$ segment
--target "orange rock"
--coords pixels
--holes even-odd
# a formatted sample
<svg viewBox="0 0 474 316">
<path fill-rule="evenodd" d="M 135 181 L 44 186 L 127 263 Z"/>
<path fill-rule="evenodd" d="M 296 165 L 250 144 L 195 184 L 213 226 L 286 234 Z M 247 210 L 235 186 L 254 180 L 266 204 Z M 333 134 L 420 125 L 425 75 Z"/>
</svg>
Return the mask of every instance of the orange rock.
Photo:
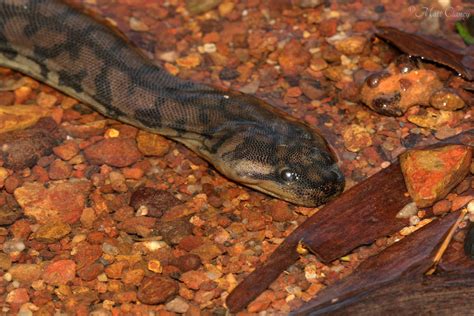
<svg viewBox="0 0 474 316">
<path fill-rule="evenodd" d="M 305 49 L 302 46 L 296 39 L 292 39 L 285 45 L 278 59 L 278 61 L 283 71 L 287 75 L 295 75 L 304 70 L 308 65 L 311 58 L 311 54 Z"/>
<path fill-rule="evenodd" d="M 408 191 L 419 208 L 431 206 L 435 202 L 443 198 L 458 184 L 462 181 L 469 171 L 472 155 L 472 150 L 468 147 L 460 145 L 448 145 L 440 148 L 423 150 L 411 150 L 406 152 L 400 156 L 401 167 L 404 175 Z"/>
<path fill-rule="evenodd" d="M 59 260 L 51 263 L 46 267 L 43 273 L 43 278 L 46 283 L 53 285 L 64 285 L 73 280 L 75 276 L 76 270 L 76 263 L 71 260 Z"/>
</svg>

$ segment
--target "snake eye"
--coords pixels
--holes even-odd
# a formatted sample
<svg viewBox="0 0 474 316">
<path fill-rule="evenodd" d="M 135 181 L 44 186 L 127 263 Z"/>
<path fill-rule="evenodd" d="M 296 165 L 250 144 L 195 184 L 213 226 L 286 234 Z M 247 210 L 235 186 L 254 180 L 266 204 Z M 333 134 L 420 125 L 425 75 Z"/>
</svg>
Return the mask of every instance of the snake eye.
<svg viewBox="0 0 474 316">
<path fill-rule="evenodd" d="M 285 168 L 280 171 L 280 177 L 286 182 L 292 182 L 298 180 L 299 176 L 296 172 L 288 168 Z"/>
</svg>

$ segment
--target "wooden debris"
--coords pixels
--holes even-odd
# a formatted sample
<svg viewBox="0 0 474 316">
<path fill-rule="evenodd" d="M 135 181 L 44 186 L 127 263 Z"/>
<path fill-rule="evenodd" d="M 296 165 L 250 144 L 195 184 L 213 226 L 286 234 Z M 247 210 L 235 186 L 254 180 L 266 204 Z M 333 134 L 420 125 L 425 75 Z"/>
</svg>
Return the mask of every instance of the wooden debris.
<svg viewBox="0 0 474 316">
<path fill-rule="evenodd" d="M 376 34 L 377 36 L 389 41 L 401 50 L 406 53 L 413 56 L 418 56 L 452 68 L 465 78 L 469 80 L 474 80 L 474 58 L 452 43 L 439 39 L 434 39 L 430 37 L 412 34 L 408 33 L 392 27 L 388 27 L 378 26 Z"/>
<path fill-rule="evenodd" d="M 434 221 L 386 249 L 377 255 L 363 262 L 354 273 L 321 291 L 316 298 L 294 313 L 297 315 L 318 315 L 340 309 L 348 305 L 356 303 L 368 292 L 373 291 L 381 287 L 388 282 L 391 282 L 402 277 L 415 277 L 421 275 L 432 266 L 436 249 L 442 241 L 459 216 L 457 213 L 452 213 L 442 219 L 439 219 Z"/>
</svg>

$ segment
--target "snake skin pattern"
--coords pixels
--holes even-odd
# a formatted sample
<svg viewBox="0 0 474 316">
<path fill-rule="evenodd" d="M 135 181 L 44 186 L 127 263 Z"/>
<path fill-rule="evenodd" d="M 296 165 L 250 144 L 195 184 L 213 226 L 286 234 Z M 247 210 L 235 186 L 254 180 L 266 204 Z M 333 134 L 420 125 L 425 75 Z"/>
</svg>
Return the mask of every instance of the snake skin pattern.
<svg viewBox="0 0 474 316">
<path fill-rule="evenodd" d="M 146 58 L 133 46 L 105 25 L 58 0 L 0 0 L 0 65 L 14 69 L 45 83 L 93 107 L 102 114 L 152 132 L 158 133 L 182 143 L 211 163 L 219 171 L 232 180 L 274 196 L 300 205 L 311 206 L 320 205 L 343 190 L 344 178 L 326 141 L 315 131 L 279 110 L 252 96 L 232 91 L 223 91 L 201 84 L 180 79 L 171 75 Z"/>
</svg>

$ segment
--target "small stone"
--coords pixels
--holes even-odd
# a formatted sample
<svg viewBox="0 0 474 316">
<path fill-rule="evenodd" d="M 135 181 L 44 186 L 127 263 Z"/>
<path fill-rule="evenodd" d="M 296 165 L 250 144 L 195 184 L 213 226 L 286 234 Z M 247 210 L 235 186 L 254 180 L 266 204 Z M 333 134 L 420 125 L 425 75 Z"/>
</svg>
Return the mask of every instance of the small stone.
<svg viewBox="0 0 474 316">
<path fill-rule="evenodd" d="M 192 250 L 191 253 L 198 255 L 203 261 L 207 263 L 212 261 L 215 258 L 222 254 L 223 252 L 218 246 L 213 243 L 204 243 L 204 244 Z"/>
<path fill-rule="evenodd" d="M 76 270 L 76 263 L 71 260 L 59 260 L 51 263 L 47 265 L 43 273 L 42 277 L 46 283 L 53 285 L 65 285 L 71 281 L 75 278 Z"/>
<path fill-rule="evenodd" d="M 137 32 L 145 32 L 149 31 L 149 26 L 147 25 L 141 20 L 135 17 L 131 17 L 129 20 L 129 25 L 131 30 Z"/>
<path fill-rule="evenodd" d="M 163 272 L 163 268 L 160 261 L 156 260 L 150 260 L 147 265 L 148 270 L 153 271 L 155 273 L 161 273 Z"/>
<path fill-rule="evenodd" d="M 145 304 L 155 305 L 164 303 L 175 297 L 179 290 L 178 283 L 170 278 L 157 275 L 153 275 L 155 276 L 145 278 L 140 285 L 137 295 L 138 300 L 142 303 Z"/>
<path fill-rule="evenodd" d="M 50 179 L 53 180 L 62 180 L 66 179 L 71 175 L 72 171 L 72 166 L 68 163 L 60 159 L 55 159 L 51 164 L 49 168 L 49 172 L 48 174 Z"/>
<path fill-rule="evenodd" d="M 364 126 L 353 124 L 346 128 L 343 133 L 344 145 L 349 151 L 353 152 L 357 152 L 364 148 L 372 146 L 372 139 L 371 135 L 368 130 Z"/>
<path fill-rule="evenodd" d="M 190 14 L 194 15 L 199 14 L 201 14 L 213 9 L 218 6 L 221 2 L 223 0 L 186 0 L 186 8 Z"/>
<path fill-rule="evenodd" d="M 126 221 L 119 224 L 117 228 L 121 229 L 130 234 L 136 234 L 145 237 L 149 236 L 152 233 L 152 229 L 156 226 L 157 219 L 155 218 L 144 216 L 138 216 L 131 218 Z"/>
<path fill-rule="evenodd" d="M 456 128 L 452 128 L 448 126 L 443 126 L 436 130 L 436 131 L 434 135 L 437 139 L 442 140 L 446 139 L 455 135 L 459 133 L 458 132 Z"/>
<path fill-rule="evenodd" d="M 219 73 L 219 78 L 222 80 L 233 80 L 239 77 L 240 75 L 240 74 L 236 69 L 224 67 Z"/>
<path fill-rule="evenodd" d="M 400 156 L 400 160 L 402 171 L 404 175 L 408 190 L 412 198 L 420 208 L 431 206 L 435 202 L 443 198 L 458 184 L 462 181 L 469 171 L 472 155 L 471 148 L 460 145 L 448 145 L 439 148 L 422 150 L 410 150 L 404 153 Z"/>
<path fill-rule="evenodd" d="M 439 129 L 449 124 L 453 120 L 454 116 L 453 111 L 434 110 L 429 108 L 420 114 L 413 114 L 408 116 L 407 119 L 410 122 L 418 126 L 435 130 Z"/>
<path fill-rule="evenodd" d="M 23 284 L 31 284 L 35 281 L 40 279 L 42 273 L 42 269 L 40 265 L 34 264 L 14 264 L 8 271 L 11 275 L 13 280 L 15 280 Z"/>
<path fill-rule="evenodd" d="M 467 210 L 470 214 L 474 214 L 474 199 L 470 201 L 469 202 L 467 206 Z"/>
<path fill-rule="evenodd" d="M 433 214 L 437 216 L 441 215 L 448 212 L 451 208 L 452 204 L 451 201 L 443 199 L 437 202 L 433 205 Z"/>
<path fill-rule="evenodd" d="M 252 303 L 251 302 L 247 308 L 248 312 L 253 313 L 258 313 L 267 310 L 270 305 L 275 299 L 275 294 L 272 290 L 267 290 L 260 294 Z"/>
<path fill-rule="evenodd" d="M 73 125 L 69 123 L 62 123 L 61 127 L 67 132 L 67 134 L 76 138 L 82 138 L 86 139 L 93 136 L 103 135 L 106 125 L 106 120 L 99 120 L 88 123 L 80 125 Z"/>
<path fill-rule="evenodd" d="M 305 80 L 300 80 L 299 86 L 304 95 L 306 95 L 309 99 L 314 100 L 318 100 L 320 99 L 327 94 L 326 90 L 322 88 L 320 81 L 314 80 L 307 80 L 303 79 Z"/>
<path fill-rule="evenodd" d="M 77 143 L 73 141 L 69 141 L 59 146 L 53 148 L 53 152 L 60 158 L 67 161 L 71 159 L 79 153 L 79 147 Z"/>
<path fill-rule="evenodd" d="M 430 100 L 430 105 L 435 108 L 440 110 L 453 111 L 463 108 L 466 105 L 462 98 L 453 91 L 447 90 L 439 90 L 432 94 Z"/>
<path fill-rule="evenodd" d="M 181 275 L 180 280 L 181 281 L 189 288 L 195 290 L 199 290 L 202 283 L 209 281 L 209 280 L 207 276 L 204 272 L 198 271 L 189 271 L 185 272 Z"/>
<path fill-rule="evenodd" d="M 279 222 L 285 222 L 290 221 L 294 219 L 294 215 L 292 211 L 289 208 L 287 203 L 283 201 L 279 200 L 273 203 L 270 208 L 271 214 L 273 220 Z"/>
<path fill-rule="evenodd" d="M 311 61 L 310 66 L 311 70 L 316 71 L 321 71 L 327 68 L 328 67 L 328 63 L 322 58 L 312 58 Z"/>
<path fill-rule="evenodd" d="M 177 205 L 181 204 L 181 201 L 177 199 L 174 195 L 167 191 L 157 190 L 153 188 L 147 187 L 139 187 L 132 195 L 130 200 L 130 204 L 136 211 L 142 207 L 146 207 L 148 211 L 147 215 L 154 217 L 161 217 L 164 212 Z"/>
<path fill-rule="evenodd" d="M 56 103 L 57 101 L 57 97 L 51 94 L 46 93 L 44 92 L 40 92 L 38 95 L 36 100 L 38 105 L 42 107 L 48 108 L 52 108 Z"/>
<path fill-rule="evenodd" d="M 466 196 L 460 195 L 459 195 L 452 200 L 452 204 L 451 209 L 453 211 L 459 210 L 460 209 L 466 205 L 472 200 L 474 199 L 474 195 L 471 194 Z"/>
<path fill-rule="evenodd" d="M 301 89 L 298 87 L 292 87 L 287 90 L 286 95 L 288 97 L 293 97 L 291 98 L 299 97 L 302 93 Z"/>
<path fill-rule="evenodd" d="M 15 170 L 20 170 L 26 168 L 32 168 L 36 163 L 40 157 L 51 154 L 52 149 L 57 140 L 51 135 L 51 131 L 40 128 L 29 128 L 31 129 L 9 132 L 0 134 L 0 142 L 2 145 L 2 149 L 1 156 L 4 162 L 4 167 Z"/>
<path fill-rule="evenodd" d="M 189 308 L 189 304 L 182 298 L 178 296 L 179 297 L 177 297 L 170 301 L 165 305 L 166 310 L 168 310 L 168 311 L 180 314 L 183 314 L 187 312 Z"/>
<path fill-rule="evenodd" d="M 135 141 L 128 138 L 108 138 L 110 139 L 105 139 L 86 148 L 84 152 L 85 157 L 90 163 L 99 165 L 106 164 L 115 167 L 126 167 L 138 161 L 142 156 L 141 152 L 138 149 Z"/>
<path fill-rule="evenodd" d="M 80 270 L 86 267 L 91 265 L 95 262 L 101 257 L 103 253 L 101 245 L 91 245 L 86 242 L 82 242 L 77 246 L 76 251 L 74 258 L 77 264 L 77 269 Z"/>
<path fill-rule="evenodd" d="M 79 269 L 77 273 L 80 278 L 85 281 L 91 281 L 95 279 L 104 271 L 104 267 L 102 264 L 98 263 L 94 263 L 86 266 L 82 269 L 80 271 Z"/>
<path fill-rule="evenodd" d="M 321 0 L 301 0 L 297 1 L 298 5 L 303 8 L 314 8 L 319 5 L 324 2 Z"/>
<path fill-rule="evenodd" d="M 189 69 L 195 68 L 201 64 L 201 58 L 199 54 L 191 54 L 185 57 L 179 58 L 176 60 L 176 64 L 181 67 Z"/>
<path fill-rule="evenodd" d="M 154 134 L 143 131 L 139 131 L 139 132 L 136 138 L 137 142 L 138 149 L 146 156 L 154 156 L 161 157 L 165 155 L 169 150 L 170 146 L 168 140 L 158 134 Z"/>
<path fill-rule="evenodd" d="M 201 260 L 199 256 L 194 254 L 186 254 L 176 259 L 176 261 L 175 265 L 183 272 L 191 271 L 193 270 L 197 270 L 202 264 Z"/>
<path fill-rule="evenodd" d="M 48 243 L 52 243 L 58 241 L 71 232 L 71 228 L 69 224 L 61 222 L 51 222 L 43 225 L 39 227 L 37 231 L 33 234 L 33 238 L 41 242 Z"/>
<path fill-rule="evenodd" d="M 109 173 L 110 184 L 111 184 L 113 190 L 117 192 L 127 192 L 128 190 L 128 186 L 127 186 L 125 177 L 122 173 L 115 171 L 113 171 Z"/>
<path fill-rule="evenodd" d="M 24 129 L 33 125 L 42 117 L 47 116 L 51 110 L 43 108 L 39 106 L 31 105 L 20 105 L 18 102 L 16 106 L 0 106 L 0 133 L 2 134 L 8 132 L 19 131 L 20 135 Z"/>
<path fill-rule="evenodd" d="M 0 253 L 0 269 L 4 271 L 5 271 L 9 270 L 12 264 L 12 261 L 9 255 L 5 253 L 1 252 Z"/>
<path fill-rule="evenodd" d="M 106 267 L 104 271 L 108 278 L 114 279 L 118 279 L 121 278 L 123 272 L 129 265 L 127 261 L 119 261 L 111 264 Z"/>
<path fill-rule="evenodd" d="M 14 224 L 16 220 L 21 217 L 23 212 L 17 207 L 11 207 L 8 205 L 4 205 L 0 207 L 0 224 L 1 226 Z"/>
<path fill-rule="evenodd" d="M 122 171 L 123 176 L 127 179 L 139 180 L 140 179 L 144 176 L 144 172 L 143 169 L 139 168 L 123 168 Z"/>
<path fill-rule="evenodd" d="M 294 38 L 287 43 L 281 51 L 278 61 L 285 75 L 296 75 L 302 72 L 308 65 L 311 58 L 311 54 Z"/>
<path fill-rule="evenodd" d="M 25 249 L 25 245 L 23 241 L 22 240 L 12 239 L 13 240 L 8 240 L 3 243 L 3 251 L 8 254 L 21 252 L 22 251 Z"/>
<path fill-rule="evenodd" d="M 367 38 L 362 36 L 353 36 L 336 42 L 335 45 L 336 49 L 342 53 L 347 55 L 351 55 L 360 54 L 362 53 L 367 43 Z"/>
<path fill-rule="evenodd" d="M 178 219 L 180 220 L 175 220 L 167 222 L 160 222 L 156 228 L 156 229 L 160 234 L 165 242 L 170 245 L 175 245 L 179 243 L 184 237 L 192 234 L 193 225 L 187 220 Z"/>
<path fill-rule="evenodd" d="M 40 223 L 44 224 L 53 221 L 58 221 L 72 224 L 79 219 L 84 208 L 90 185 L 89 181 L 75 179 L 68 181 L 50 181 L 47 189 L 41 183 L 33 182 L 27 182 L 14 191 L 15 198 L 24 211 L 25 215 L 34 217 Z"/>
<path fill-rule="evenodd" d="M 4 184 L 5 190 L 9 193 L 13 193 L 22 183 L 21 179 L 18 177 L 14 175 L 13 175 L 11 176 L 10 176 L 6 179 Z M 5 219 L 5 214 L 4 217 Z"/>
<path fill-rule="evenodd" d="M 141 282 L 145 275 L 145 271 L 141 269 L 134 269 L 125 272 L 122 278 L 123 283 L 129 285 L 133 285 L 138 284 Z"/>
<path fill-rule="evenodd" d="M 226 1 L 222 3 L 221 3 L 218 8 L 219 14 L 223 17 L 224 17 L 231 13 L 235 6 L 235 4 L 231 1 Z"/>
<path fill-rule="evenodd" d="M 416 207 L 416 203 L 412 202 L 406 205 L 397 213 L 396 218 L 409 218 L 412 216 L 417 214 L 418 208 Z"/>
<path fill-rule="evenodd" d="M 29 302 L 30 298 L 28 294 L 28 290 L 25 288 L 17 288 L 19 289 L 14 289 L 7 294 L 6 298 L 6 302 L 13 305 L 17 305 L 19 306 Z"/>
</svg>

